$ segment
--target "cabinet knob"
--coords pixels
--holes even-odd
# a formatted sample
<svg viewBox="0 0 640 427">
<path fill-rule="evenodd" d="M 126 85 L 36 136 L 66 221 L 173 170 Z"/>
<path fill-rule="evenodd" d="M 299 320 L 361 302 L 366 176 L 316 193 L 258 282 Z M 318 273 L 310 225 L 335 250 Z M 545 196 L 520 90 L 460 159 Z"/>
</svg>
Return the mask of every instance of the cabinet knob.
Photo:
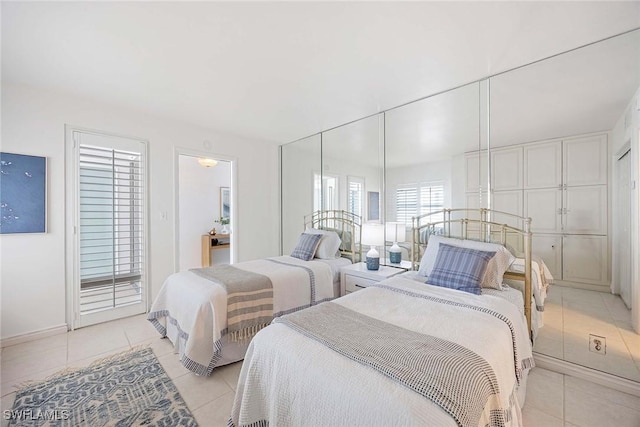
<svg viewBox="0 0 640 427">
<path fill-rule="evenodd" d="M 555 249 L 555 245 L 551 245 L 551 248 L 554 249 Z"/>
</svg>

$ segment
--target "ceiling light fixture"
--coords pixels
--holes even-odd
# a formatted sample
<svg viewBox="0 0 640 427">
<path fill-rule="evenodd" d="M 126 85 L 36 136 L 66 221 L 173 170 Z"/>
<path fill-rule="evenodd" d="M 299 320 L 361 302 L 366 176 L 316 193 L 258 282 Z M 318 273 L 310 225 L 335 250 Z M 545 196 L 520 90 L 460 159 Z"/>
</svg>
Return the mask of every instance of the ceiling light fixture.
<svg viewBox="0 0 640 427">
<path fill-rule="evenodd" d="M 213 159 L 207 158 L 198 158 L 198 162 L 201 166 L 208 167 L 212 167 L 217 165 L 217 161 Z"/>
</svg>

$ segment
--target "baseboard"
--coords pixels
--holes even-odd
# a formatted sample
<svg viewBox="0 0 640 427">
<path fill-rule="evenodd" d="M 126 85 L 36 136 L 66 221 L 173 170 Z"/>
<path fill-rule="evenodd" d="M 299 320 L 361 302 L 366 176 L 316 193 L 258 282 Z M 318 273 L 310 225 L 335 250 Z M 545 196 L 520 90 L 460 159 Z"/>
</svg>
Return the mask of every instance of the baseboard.
<svg viewBox="0 0 640 427">
<path fill-rule="evenodd" d="M 552 357 L 536 353 L 534 353 L 534 357 L 537 367 L 568 375 L 595 383 L 606 387 L 632 395 L 640 397 L 640 383 L 624 378 L 593 369 L 582 366 Z"/>
<path fill-rule="evenodd" d="M 552 284 L 570 288 L 579 289 L 607 293 L 611 293 L 611 287 L 609 284 L 605 285 L 598 285 L 567 281 L 559 280 L 555 280 Z"/>
<path fill-rule="evenodd" d="M 8 347 L 14 345 L 35 340 L 47 337 L 64 333 L 68 332 L 68 327 L 65 323 L 57 326 L 45 329 L 18 335 L 0 340 L 0 348 Z"/>
</svg>

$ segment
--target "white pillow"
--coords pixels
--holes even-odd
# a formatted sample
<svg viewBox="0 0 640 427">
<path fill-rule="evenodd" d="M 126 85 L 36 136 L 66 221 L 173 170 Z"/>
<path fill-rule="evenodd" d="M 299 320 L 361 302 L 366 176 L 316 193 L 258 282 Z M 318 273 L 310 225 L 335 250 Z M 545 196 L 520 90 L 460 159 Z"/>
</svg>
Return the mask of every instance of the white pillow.
<svg viewBox="0 0 640 427">
<path fill-rule="evenodd" d="M 339 257 L 339 250 L 341 243 L 341 241 L 337 233 L 333 231 L 315 229 L 307 227 L 304 233 L 311 234 L 320 234 L 323 236 L 317 249 L 315 255 L 316 258 L 325 259 L 334 259 Z"/>
<path fill-rule="evenodd" d="M 497 253 L 488 263 L 481 285 L 482 287 L 500 289 L 504 273 L 515 259 L 511 252 L 502 245 L 495 243 L 482 242 L 471 240 L 463 240 L 445 237 L 436 235 L 429 238 L 428 244 L 420 263 L 420 268 L 418 273 L 423 276 L 429 276 L 435 263 L 440 243 L 456 246 L 486 251 L 493 251 Z"/>
</svg>

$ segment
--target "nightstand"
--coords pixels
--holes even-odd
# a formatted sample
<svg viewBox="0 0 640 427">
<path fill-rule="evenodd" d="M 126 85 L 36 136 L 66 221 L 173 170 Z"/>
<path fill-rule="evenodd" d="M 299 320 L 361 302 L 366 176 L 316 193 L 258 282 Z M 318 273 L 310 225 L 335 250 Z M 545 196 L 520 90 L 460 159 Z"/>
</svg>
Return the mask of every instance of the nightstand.
<svg viewBox="0 0 640 427">
<path fill-rule="evenodd" d="M 379 270 L 368 270 L 365 262 L 361 262 L 342 267 L 340 270 L 341 278 L 341 295 L 344 295 L 365 288 L 382 280 L 402 273 L 408 270 L 407 268 L 385 266 L 381 265 Z"/>
</svg>

